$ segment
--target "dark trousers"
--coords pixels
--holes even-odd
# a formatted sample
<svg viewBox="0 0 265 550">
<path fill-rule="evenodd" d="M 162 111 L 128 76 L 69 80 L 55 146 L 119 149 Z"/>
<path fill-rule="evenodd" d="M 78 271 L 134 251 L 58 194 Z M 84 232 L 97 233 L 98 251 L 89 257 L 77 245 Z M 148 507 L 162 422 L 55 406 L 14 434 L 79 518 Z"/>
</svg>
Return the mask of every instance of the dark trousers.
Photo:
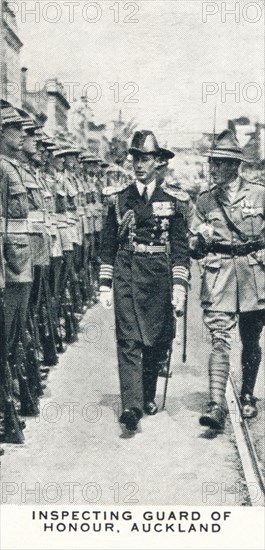
<svg viewBox="0 0 265 550">
<path fill-rule="evenodd" d="M 144 403 L 155 400 L 156 390 L 159 366 L 159 358 L 160 346 L 154 347 L 145 347 L 140 343 L 133 340 L 118 341 L 117 347 L 121 395 L 123 409 L 136 408 L 142 412 Z"/>
<path fill-rule="evenodd" d="M 62 257 L 52 257 L 50 262 L 49 279 L 50 288 L 52 297 L 56 303 L 56 307 L 58 308 L 60 300 L 61 284 L 61 279 L 62 265 L 63 261 Z"/>
<path fill-rule="evenodd" d="M 32 283 L 7 283 L 5 291 L 5 320 L 7 344 L 8 353 L 14 353 L 20 337 L 24 346 L 26 345 L 25 339 L 26 333 L 27 314 L 29 301 L 32 285 Z"/>
<path fill-rule="evenodd" d="M 260 345 L 260 341 L 261 333 L 265 324 L 265 310 L 261 311 L 254 311 L 239 314 L 239 330 L 243 348 L 242 351 L 242 361 L 243 381 L 241 393 L 244 394 L 248 394 L 252 395 L 254 390 L 262 355 L 262 349 Z"/>
</svg>

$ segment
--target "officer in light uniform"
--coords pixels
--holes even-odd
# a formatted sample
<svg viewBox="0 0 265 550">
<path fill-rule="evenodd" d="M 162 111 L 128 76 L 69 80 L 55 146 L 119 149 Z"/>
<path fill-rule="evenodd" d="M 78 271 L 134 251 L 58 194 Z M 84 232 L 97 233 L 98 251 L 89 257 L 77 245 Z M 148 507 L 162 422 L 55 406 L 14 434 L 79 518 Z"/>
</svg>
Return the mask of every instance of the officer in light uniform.
<svg viewBox="0 0 265 550">
<path fill-rule="evenodd" d="M 191 229 L 191 245 L 194 257 L 203 258 L 204 270 L 202 281 L 201 296 L 204 323 L 210 331 L 212 342 L 212 349 L 209 360 L 210 392 L 210 401 L 205 412 L 199 420 L 202 425 L 215 429 L 224 429 L 226 415 L 225 394 L 230 365 L 229 358 L 231 333 L 239 319 L 239 327 L 242 344 L 242 365 L 243 381 L 241 391 L 242 413 L 244 417 L 251 418 L 257 415 L 256 401 L 253 395 L 258 369 L 261 361 L 262 351 L 259 342 L 265 318 L 265 189 L 262 185 L 247 183 L 239 174 L 240 163 L 245 160 L 237 140 L 231 130 L 225 130 L 218 137 L 212 151 L 209 152 L 210 173 L 215 184 L 213 188 L 201 194 L 198 200 L 195 214 Z"/>
<path fill-rule="evenodd" d="M 136 181 L 122 190 L 114 192 L 111 198 L 102 240 L 100 283 L 100 301 L 107 308 L 111 302 L 111 287 L 113 283 L 119 370 L 123 411 L 119 419 L 128 430 L 135 431 L 144 411 L 152 415 L 157 412 L 155 398 L 158 370 L 157 358 L 160 347 L 168 348 L 174 335 L 174 313 L 172 298 L 178 315 L 183 313 L 188 275 L 189 260 L 188 255 L 187 228 L 183 215 L 177 211 L 175 197 L 163 190 L 156 180 L 156 171 L 159 161 L 160 148 L 153 133 L 147 130 L 135 133 L 130 151 L 133 156 L 133 161 Z"/>
</svg>

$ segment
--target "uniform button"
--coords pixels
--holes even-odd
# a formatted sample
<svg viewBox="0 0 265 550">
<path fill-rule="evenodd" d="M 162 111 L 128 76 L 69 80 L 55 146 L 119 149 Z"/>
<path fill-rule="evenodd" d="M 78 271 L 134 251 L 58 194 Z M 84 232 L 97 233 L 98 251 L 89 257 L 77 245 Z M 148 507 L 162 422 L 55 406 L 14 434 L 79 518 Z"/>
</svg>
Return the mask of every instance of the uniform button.
<svg viewBox="0 0 265 550">
<path fill-rule="evenodd" d="M 152 242 L 150 242 L 150 246 L 153 246 L 155 244 Z"/>
<path fill-rule="evenodd" d="M 151 235 L 152 238 L 155 238 L 155 234 L 153 232 Z"/>
</svg>

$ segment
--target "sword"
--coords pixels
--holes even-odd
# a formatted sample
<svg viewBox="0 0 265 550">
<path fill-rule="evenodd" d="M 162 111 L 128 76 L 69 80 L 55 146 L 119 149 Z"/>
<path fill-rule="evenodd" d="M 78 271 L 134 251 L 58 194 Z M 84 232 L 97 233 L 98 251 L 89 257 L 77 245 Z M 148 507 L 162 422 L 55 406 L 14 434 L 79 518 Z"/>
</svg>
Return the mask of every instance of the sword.
<svg viewBox="0 0 265 550">
<path fill-rule="evenodd" d="M 172 340 L 168 353 L 167 371 L 167 375 L 166 375 L 164 391 L 163 400 L 162 410 L 166 409 L 165 408 L 166 399 L 168 386 L 169 374 L 171 359 L 173 347 L 173 340 Z"/>
<path fill-rule="evenodd" d="M 188 318 L 187 320 L 188 314 L 188 287 L 187 289 L 185 301 L 185 306 L 183 320 L 183 350 L 182 359 L 183 363 L 186 363 L 187 357 L 187 324 Z"/>
<path fill-rule="evenodd" d="M 172 339 L 168 352 L 167 369 L 167 371 L 165 381 L 164 392 L 163 399 L 162 410 L 166 409 L 165 408 L 166 399 L 168 386 L 169 374 L 170 370 L 171 358 L 173 349 L 173 345 L 174 339 Z M 174 310 L 174 317 L 176 323 L 176 319 L 175 308 Z"/>
</svg>

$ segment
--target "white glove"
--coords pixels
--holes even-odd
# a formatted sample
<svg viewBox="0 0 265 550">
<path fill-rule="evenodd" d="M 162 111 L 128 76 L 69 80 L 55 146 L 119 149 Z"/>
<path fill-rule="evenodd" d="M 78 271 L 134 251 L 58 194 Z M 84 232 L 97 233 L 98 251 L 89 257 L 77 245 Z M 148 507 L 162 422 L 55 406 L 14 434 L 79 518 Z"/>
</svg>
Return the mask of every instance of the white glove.
<svg viewBox="0 0 265 550">
<path fill-rule="evenodd" d="M 206 243 L 210 244 L 212 241 L 214 231 L 214 227 L 211 225 L 206 223 L 202 223 L 198 228 L 198 233 L 200 233 L 204 239 Z"/>
<path fill-rule="evenodd" d="M 112 308 L 113 300 L 113 293 L 112 288 L 110 288 L 107 286 L 101 286 L 99 290 L 100 291 L 99 300 L 102 306 L 106 309 L 110 309 Z"/>
<path fill-rule="evenodd" d="M 177 318 L 183 316 L 185 307 L 186 291 L 185 287 L 179 284 L 175 284 L 174 286 L 173 284 L 173 298 L 172 303 L 175 308 Z"/>
</svg>

